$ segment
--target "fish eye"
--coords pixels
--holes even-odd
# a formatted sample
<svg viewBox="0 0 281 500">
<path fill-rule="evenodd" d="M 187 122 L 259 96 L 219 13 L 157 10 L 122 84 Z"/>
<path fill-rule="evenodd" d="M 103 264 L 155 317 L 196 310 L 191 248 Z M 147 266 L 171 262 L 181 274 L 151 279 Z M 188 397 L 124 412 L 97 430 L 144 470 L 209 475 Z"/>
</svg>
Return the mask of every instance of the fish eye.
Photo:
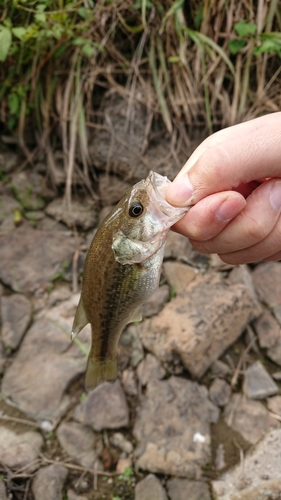
<svg viewBox="0 0 281 500">
<path fill-rule="evenodd" d="M 143 210 L 143 205 L 140 203 L 138 202 L 134 202 L 130 205 L 129 209 L 129 213 L 130 217 L 134 217 L 134 218 L 138 217 L 142 214 Z"/>
</svg>

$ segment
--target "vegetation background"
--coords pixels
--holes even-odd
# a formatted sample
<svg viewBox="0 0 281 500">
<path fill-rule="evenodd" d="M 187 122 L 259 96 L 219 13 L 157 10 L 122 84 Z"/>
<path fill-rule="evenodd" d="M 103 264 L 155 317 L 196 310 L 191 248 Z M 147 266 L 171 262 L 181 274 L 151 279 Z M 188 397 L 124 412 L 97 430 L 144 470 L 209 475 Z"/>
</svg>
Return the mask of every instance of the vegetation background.
<svg viewBox="0 0 281 500">
<path fill-rule="evenodd" d="M 51 179 L 54 168 L 53 151 L 59 146 L 63 151 L 65 169 L 68 173 L 66 191 L 70 199 L 74 159 L 78 151 L 85 180 L 89 179 L 88 131 L 97 124 L 99 103 L 105 90 L 114 89 L 127 98 L 128 105 L 127 114 L 129 120 L 135 102 L 143 103 L 147 110 L 147 136 L 155 116 L 160 115 L 170 136 L 185 135 L 189 126 L 206 126 L 209 132 L 269 112 L 280 110 L 281 7 L 279 0 L 163 0 L 77 0 L 1 0 L 0 35 L 0 119 L 6 130 L 17 136 L 18 143 L 30 164 L 42 153 L 46 155 L 48 173 Z"/>
</svg>

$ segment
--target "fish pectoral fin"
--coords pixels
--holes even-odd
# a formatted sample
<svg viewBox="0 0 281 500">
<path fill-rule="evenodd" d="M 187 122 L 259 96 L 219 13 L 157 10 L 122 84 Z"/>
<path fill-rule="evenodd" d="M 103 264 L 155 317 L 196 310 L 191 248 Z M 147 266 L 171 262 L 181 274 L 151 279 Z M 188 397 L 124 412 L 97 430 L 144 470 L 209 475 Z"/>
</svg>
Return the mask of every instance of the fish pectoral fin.
<svg viewBox="0 0 281 500">
<path fill-rule="evenodd" d="M 141 306 L 134 310 L 132 314 L 129 322 L 140 322 L 142 319 L 142 306 Z"/>
<path fill-rule="evenodd" d="M 79 302 L 75 315 L 72 328 L 71 339 L 74 340 L 74 339 L 79 333 L 89 322 L 89 321 L 86 315 L 85 310 L 83 304 L 82 297 L 81 295 Z"/>
<path fill-rule="evenodd" d="M 92 390 L 96 388 L 100 383 L 104 381 L 115 380 L 117 377 L 117 355 L 115 358 L 103 359 L 97 359 L 89 357 L 88 362 L 85 380 L 85 384 L 86 390 Z"/>
</svg>

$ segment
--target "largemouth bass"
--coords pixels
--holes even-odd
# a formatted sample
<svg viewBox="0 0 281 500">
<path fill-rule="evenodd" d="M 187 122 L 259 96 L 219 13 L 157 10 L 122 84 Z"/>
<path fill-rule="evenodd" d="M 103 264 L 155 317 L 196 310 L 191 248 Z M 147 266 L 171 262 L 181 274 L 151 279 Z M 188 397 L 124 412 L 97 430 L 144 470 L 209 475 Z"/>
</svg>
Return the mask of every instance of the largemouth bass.
<svg viewBox="0 0 281 500">
<path fill-rule="evenodd" d="M 87 389 L 93 389 L 102 381 L 115 379 L 117 375 L 117 346 L 122 331 L 127 324 L 141 319 L 141 305 L 148 300 L 158 286 L 159 282 L 166 238 L 169 228 L 185 214 L 188 208 L 174 208 L 165 199 L 165 191 L 170 182 L 167 178 L 150 171 L 149 176 L 128 189 L 118 205 L 107 215 L 94 236 L 85 261 L 81 296 L 74 319 L 72 334 L 73 338 L 90 322 L 92 333 L 92 345 L 88 361 L 85 384 Z"/>
</svg>

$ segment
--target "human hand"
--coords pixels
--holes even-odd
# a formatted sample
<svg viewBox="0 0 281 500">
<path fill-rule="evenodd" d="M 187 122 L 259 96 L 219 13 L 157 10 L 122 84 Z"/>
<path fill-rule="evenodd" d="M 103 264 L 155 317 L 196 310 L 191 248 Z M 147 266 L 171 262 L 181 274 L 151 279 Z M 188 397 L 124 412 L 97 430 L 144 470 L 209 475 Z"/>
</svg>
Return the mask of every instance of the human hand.
<svg viewBox="0 0 281 500">
<path fill-rule="evenodd" d="M 248 263 L 263 260 L 281 260 L 281 111 L 221 130 L 207 138 L 194 152 L 166 192 L 167 201 L 176 206 L 194 205 L 174 227 L 176 231 L 188 237 L 195 249 L 203 253 L 217 253 L 223 261 L 232 264 Z"/>
</svg>

